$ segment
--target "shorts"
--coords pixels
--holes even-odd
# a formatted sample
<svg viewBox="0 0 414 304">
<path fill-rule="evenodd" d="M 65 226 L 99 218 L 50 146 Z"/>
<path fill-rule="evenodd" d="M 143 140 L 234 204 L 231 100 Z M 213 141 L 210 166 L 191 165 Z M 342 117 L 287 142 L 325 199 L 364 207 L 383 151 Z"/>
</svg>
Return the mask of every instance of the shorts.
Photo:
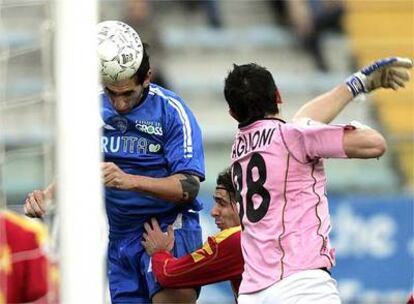
<svg viewBox="0 0 414 304">
<path fill-rule="evenodd" d="M 319 269 L 314 270 L 307 270 L 295 273 L 268 287 L 255 293 L 241 294 L 238 297 L 238 304 L 249 304 L 253 303 L 258 304 L 307 304 L 311 303 L 326 304 L 340 304 L 341 302 L 337 288 L 335 279 L 333 279 L 327 271 Z"/>
<path fill-rule="evenodd" d="M 151 265 L 151 259 L 146 253 L 141 243 L 142 237 L 142 233 L 130 234 L 115 239 L 111 238 L 108 247 L 108 275 L 111 300 L 113 304 L 121 303 L 126 304 L 151 303 L 152 296 L 162 289 L 153 275 Z M 174 224 L 175 240 L 175 245 L 173 249 L 173 253 L 175 257 L 180 257 L 189 254 L 202 246 L 202 241 L 201 228 L 199 224 L 199 214 L 191 212 L 185 212 L 178 214 L 177 219 Z M 166 231 L 167 224 L 160 222 L 161 230 Z"/>
</svg>

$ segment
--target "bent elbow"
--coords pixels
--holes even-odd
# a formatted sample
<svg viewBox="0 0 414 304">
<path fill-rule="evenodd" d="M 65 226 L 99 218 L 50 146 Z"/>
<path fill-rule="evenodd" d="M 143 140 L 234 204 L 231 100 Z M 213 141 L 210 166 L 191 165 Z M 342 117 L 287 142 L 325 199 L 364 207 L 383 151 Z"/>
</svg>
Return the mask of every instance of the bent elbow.
<svg viewBox="0 0 414 304">
<path fill-rule="evenodd" d="M 383 140 L 379 143 L 378 144 L 376 148 L 376 156 L 374 157 L 380 157 L 385 154 L 386 150 L 387 150 L 387 146 L 386 142 L 384 138 L 381 139 Z"/>
<path fill-rule="evenodd" d="M 180 200 L 181 203 L 189 203 L 195 200 L 199 192 L 200 188 L 200 182 L 198 178 L 198 177 L 192 175 L 186 174 L 184 174 L 184 178 L 180 179 L 181 186 L 182 190 L 182 196 Z"/>
<path fill-rule="evenodd" d="M 156 276 L 156 279 L 159 284 L 164 288 L 170 288 L 169 283 L 168 285 L 168 280 L 165 280 L 165 277 L 161 276 Z"/>
<path fill-rule="evenodd" d="M 156 276 L 156 278 L 159 284 L 164 288 L 173 288 L 177 286 L 174 284 L 174 280 L 170 279 L 167 277 L 163 275 L 158 275 L 160 276 Z"/>
<path fill-rule="evenodd" d="M 178 202 L 186 204 L 186 203 L 190 203 L 192 202 L 196 199 L 199 192 L 200 187 L 199 185 L 192 187 L 191 191 L 183 191 L 183 195 L 178 201 Z"/>
<path fill-rule="evenodd" d="M 381 134 L 376 131 L 372 129 L 358 129 L 349 133 L 345 133 L 344 140 L 344 148 L 346 155 L 350 158 L 363 158 L 361 159 L 377 158 L 383 155 L 387 148 L 386 140 Z"/>
<path fill-rule="evenodd" d="M 385 138 L 381 135 L 380 134 L 376 134 L 372 139 L 372 145 L 369 157 L 376 158 L 380 157 L 385 154 L 386 150 L 387 150 L 387 146 Z"/>
</svg>

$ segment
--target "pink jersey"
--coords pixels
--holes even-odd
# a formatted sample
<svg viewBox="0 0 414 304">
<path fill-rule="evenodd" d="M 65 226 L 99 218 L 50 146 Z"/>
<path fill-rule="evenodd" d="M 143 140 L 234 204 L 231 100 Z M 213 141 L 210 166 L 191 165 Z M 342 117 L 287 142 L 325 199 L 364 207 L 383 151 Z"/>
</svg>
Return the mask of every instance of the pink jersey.
<svg viewBox="0 0 414 304">
<path fill-rule="evenodd" d="M 324 267 L 331 268 L 335 262 L 334 251 L 330 244 L 328 236 L 331 229 L 326 190 L 326 180 L 322 158 L 346 158 L 342 141 L 345 126 L 333 125 L 324 125 L 313 122 L 309 125 L 303 125 L 287 123 L 277 119 L 263 119 L 244 127 L 240 128 L 232 148 L 233 178 L 237 191 L 236 198 L 239 203 L 243 229 L 241 238 L 242 250 L 245 263 L 242 283 L 240 287 L 240 293 L 249 293 L 259 291 L 296 272 Z"/>
</svg>

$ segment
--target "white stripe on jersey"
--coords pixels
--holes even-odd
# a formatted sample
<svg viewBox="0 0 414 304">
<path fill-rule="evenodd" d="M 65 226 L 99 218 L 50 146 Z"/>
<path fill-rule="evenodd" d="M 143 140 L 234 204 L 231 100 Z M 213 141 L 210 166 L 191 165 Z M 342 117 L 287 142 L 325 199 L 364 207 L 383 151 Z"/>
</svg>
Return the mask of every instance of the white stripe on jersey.
<svg viewBox="0 0 414 304">
<path fill-rule="evenodd" d="M 192 157 L 192 131 L 189 119 L 187 114 L 184 108 L 181 103 L 177 100 L 171 97 L 164 95 L 164 93 L 157 88 L 153 87 L 150 87 L 150 92 L 153 92 L 158 95 L 168 100 L 169 103 L 177 112 L 183 125 L 183 129 L 184 139 L 183 143 L 184 147 L 184 158 L 188 158 Z"/>
<path fill-rule="evenodd" d="M 180 119 L 183 124 L 184 142 L 184 153 L 186 154 L 185 157 L 187 156 L 187 153 L 191 153 L 192 152 L 191 141 L 191 133 L 189 137 L 188 132 L 191 132 L 191 129 L 188 131 L 185 124 L 185 119 L 182 114 L 179 107 L 173 102 L 169 99 L 168 100 L 169 102 L 172 107 L 176 109 L 179 115 Z M 189 148 L 191 149 L 189 152 Z"/>
</svg>

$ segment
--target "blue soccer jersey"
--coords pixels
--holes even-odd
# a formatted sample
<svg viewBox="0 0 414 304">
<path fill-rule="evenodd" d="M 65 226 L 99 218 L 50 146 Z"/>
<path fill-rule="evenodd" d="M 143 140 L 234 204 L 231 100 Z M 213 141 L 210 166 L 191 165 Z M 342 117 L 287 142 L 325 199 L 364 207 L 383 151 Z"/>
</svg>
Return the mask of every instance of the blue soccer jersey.
<svg viewBox="0 0 414 304">
<path fill-rule="evenodd" d="M 103 123 L 102 150 L 106 162 L 114 162 L 125 172 L 129 174 L 160 178 L 169 176 L 178 173 L 188 173 L 199 176 L 202 181 L 205 177 L 204 158 L 201 130 L 192 113 L 182 99 L 174 93 L 152 83 L 139 105 L 126 114 L 118 114 L 113 107 L 109 98 L 105 93 L 101 93 Z M 106 206 L 110 229 L 112 235 L 141 231 L 143 225 L 152 215 L 160 219 L 164 218 L 166 222 L 173 222 L 178 212 L 190 209 L 197 211 L 202 210 L 202 204 L 197 199 L 188 204 L 176 204 L 141 193 L 122 190 L 106 187 L 105 192 Z"/>
</svg>

